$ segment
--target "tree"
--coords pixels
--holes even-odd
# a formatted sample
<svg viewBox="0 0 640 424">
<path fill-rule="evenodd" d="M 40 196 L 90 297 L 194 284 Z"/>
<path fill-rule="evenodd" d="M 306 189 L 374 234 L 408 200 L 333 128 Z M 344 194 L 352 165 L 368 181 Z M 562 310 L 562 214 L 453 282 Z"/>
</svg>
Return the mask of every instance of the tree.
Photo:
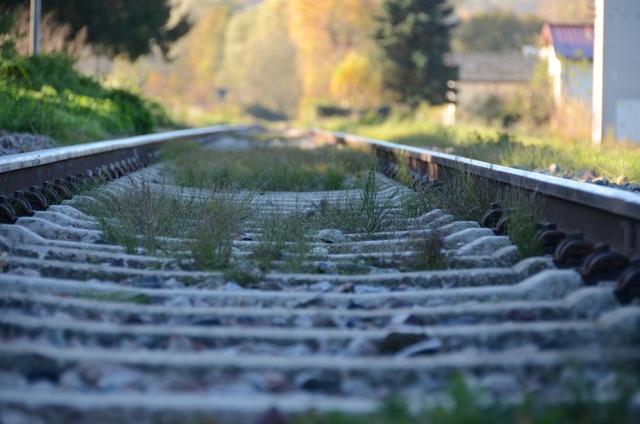
<svg viewBox="0 0 640 424">
<path fill-rule="evenodd" d="M 367 55 L 372 50 L 373 44 L 368 34 L 372 31 L 374 22 L 372 17 L 377 9 L 379 0 L 287 0 L 287 22 L 290 35 L 296 46 L 298 62 L 298 69 L 302 84 L 304 96 L 308 99 L 326 99 L 334 68 L 352 48 Z"/>
<path fill-rule="evenodd" d="M 242 106 L 256 114 L 273 117 L 293 116 L 297 109 L 300 96 L 300 87 L 296 66 L 296 50 L 287 30 L 284 4 L 284 0 L 264 0 L 254 5 L 237 11 L 230 19 L 225 36 L 224 61 L 218 77 L 219 84 L 229 90 L 228 102 Z"/>
<path fill-rule="evenodd" d="M 383 84 L 396 100 L 415 109 L 423 100 L 433 104 L 442 104 L 447 102 L 448 81 L 457 80 L 457 68 L 448 64 L 445 55 L 450 49 L 450 33 L 455 24 L 452 20 L 453 8 L 447 4 L 447 0 L 384 0 L 381 14 L 378 18 L 375 33 L 375 38 L 386 62 L 383 74 Z"/>
<path fill-rule="evenodd" d="M 453 33 L 453 46 L 455 51 L 469 52 L 510 51 L 519 50 L 526 45 L 535 45 L 543 24 L 541 19 L 533 15 L 524 15 L 520 17 L 513 14 L 498 10 L 480 13 L 460 23 Z"/>
<path fill-rule="evenodd" d="M 209 104 L 219 101 L 217 91 L 220 87 L 218 85 L 218 75 L 223 66 L 224 56 L 225 35 L 232 12 L 228 5 L 215 5 L 202 12 L 200 17 L 196 20 L 190 32 L 179 42 L 177 48 L 178 52 L 175 63 L 181 65 L 183 74 L 189 79 L 189 100 L 194 103 Z"/>
<path fill-rule="evenodd" d="M 360 108 L 373 105 L 377 103 L 379 91 L 379 76 L 373 67 L 370 58 L 352 49 L 345 57 L 335 68 L 331 81 L 331 95 L 341 104 L 349 107 Z"/>
<path fill-rule="evenodd" d="M 87 31 L 87 42 L 101 48 L 104 53 L 111 55 L 126 53 L 133 59 L 150 52 L 153 41 L 166 57 L 172 44 L 189 30 L 190 26 L 185 16 L 170 25 L 171 0 L 145 0 L 127 1 L 123 0 L 101 1 L 73 0 L 47 0 L 42 2 L 44 13 L 52 13 L 57 21 L 71 25 L 70 37 L 72 38 L 85 27 Z M 25 6 L 25 0 L 2 0 L 3 5 L 10 8 L 17 8 Z"/>
</svg>

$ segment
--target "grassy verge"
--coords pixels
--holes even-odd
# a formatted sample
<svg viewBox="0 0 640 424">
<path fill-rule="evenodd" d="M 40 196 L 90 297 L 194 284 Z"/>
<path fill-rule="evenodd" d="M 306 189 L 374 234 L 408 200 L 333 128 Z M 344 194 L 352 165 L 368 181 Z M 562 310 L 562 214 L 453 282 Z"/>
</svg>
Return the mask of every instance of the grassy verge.
<svg viewBox="0 0 640 424">
<path fill-rule="evenodd" d="M 446 127 L 419 117 L 411 116 L 402 116 L 371 124 L 342 120 L 333 120 L 318 124 L 324 127 L 403 144 L 440 149 L 449 153 L 502 165 L 516 167 L 527 170 L 548 169 L 553 164 L 561 165 L 558 175 L 572 177 L 576 171 L 589 170 L 614 182 L 624 176 L 631 182 L 640 183 L 640 146 L 636 144 L 622 143 L 610 143 L 600 146 L 592 144 L 589 140 L 570 141 L 559 139 L 549 134 L 527 134 L 512 130 L 508 132 L 488 128 L 462 124 L 451 127 Z"/>
<path fill-rule="evenodd" d="M 171 126 L 172 122 L 160 106 L 128 91 L 103 87 L 98 81 L 75 72 L 73 60 L 62 54 L 42 54 L 28 57 L 18 56 L 8 31 L 11 26 L 11 19 L 7 15 L 0 25 L 0 129 L 15 132 L 27 132 L 50 136 L 60 144 L 74 144 L 128 135 L 148 133 L 156 126 Z"/>
</svg>

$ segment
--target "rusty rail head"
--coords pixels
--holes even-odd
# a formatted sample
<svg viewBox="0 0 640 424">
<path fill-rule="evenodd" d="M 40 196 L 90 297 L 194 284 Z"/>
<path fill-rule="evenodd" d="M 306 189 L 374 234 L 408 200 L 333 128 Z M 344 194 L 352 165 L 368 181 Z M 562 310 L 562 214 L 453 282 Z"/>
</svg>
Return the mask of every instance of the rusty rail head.
<svg viewBox="0 0 640 424">
<path fill-rule="evenodd" d="M 103 168 L 114 163 L 115 173 L 119 167 L 126 167 L 126 162 L 133 159 L 142 162 L 147 162 L 157 154 L 161 146 L 168 142 L 177 140 L 192 139 L 207 141 L 226 133 L 247 130 L 249 126 L 217 126 L 204 128 L 174 131 L 78 145 L 55 148 L 14 155 L 0 156 L 0 195 L 9 196 L 13 195 L 15 190 L 28 191 L 33 187 L 42 187 L 45 182 L 53 183 L 57 180 L 63 179 L 97 169 L 103 169 L 107 172 L 112 172 Z"/>
<path fill-rule="evenodd" d="M 544 219 L 557 225 L 558 229 L 568 232 L 582 232 L 587 239 L 610 245 L 612 249 L 629 256 L 640 254 L 640 195 L 615 188 L 584 183 L 552 176 L 506 167 L 417 147 L 403 145 L 336 132 L 313 130 L 312 136 L 331 142 L 355 145 L 369 146 L 377 155 L 391 161 L 406 160 L 411 170 L 416 171 L 432 180 L 440 180 L 448 171 L 462 170 L 480 178 L 485 178 L 507 186 L 520 188 L 533 193 L 542 198 Z"/>
</svg>

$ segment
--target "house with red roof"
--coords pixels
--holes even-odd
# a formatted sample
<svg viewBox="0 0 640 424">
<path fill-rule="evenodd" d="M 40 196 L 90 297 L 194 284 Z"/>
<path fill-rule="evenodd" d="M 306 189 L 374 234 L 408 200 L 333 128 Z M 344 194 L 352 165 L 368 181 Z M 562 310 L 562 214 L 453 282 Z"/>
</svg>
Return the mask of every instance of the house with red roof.
<svg viewBox="0 0 640 424">
<path fill-rule="evenodd" d="M 594 24 L 554 24 L 548 23 L 543 26 L 541 36 L 545 45 L 541 52 L 543 57 L 547 59 L 548 67 L 548 74 L 552 84 L 554 101 L 559 104 L 566 100 L 570 99 L 583 101 L 590 106 L 592 99 L 594 40 Z"/>
</svg>

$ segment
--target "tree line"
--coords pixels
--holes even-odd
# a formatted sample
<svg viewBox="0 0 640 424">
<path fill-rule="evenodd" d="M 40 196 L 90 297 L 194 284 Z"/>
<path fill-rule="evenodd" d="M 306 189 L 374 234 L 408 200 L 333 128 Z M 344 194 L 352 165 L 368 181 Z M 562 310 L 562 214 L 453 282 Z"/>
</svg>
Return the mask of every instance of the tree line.
<svg viewBox="0 0 640 424">
<path fill-rule="evenodd" d="M 101 54 L 116 58 L 112 77 L 140 86 L 144 92 L 176 105 L 191 104 L 202 108 L 239 107 L 280 116 L 293 116 L 302 108 L 321 103 L 333 104 L 356 109 L 373 108 L 389 102 L 401 103 L 413 108 L 425 101 L 435 105 L 447 102 L 448 82 L 457 78 L 457 70 L 446 61 L 446 53 L 451 50 L 451 38 L 458 50 L 507 50 L 529 42 L 541 23 L 535 19 L 523 20 L 507 14 L 491 13 L 460 23 L 456 21 L 451 4 L 445 0 L 268 0 L 253 2 L 226 0 L 214 2 L 198 16 L 172 14 L 171 0 L 153 0 L 94 2 L 79 0 L 48 0 L 42 3 L 45 10 L 70 27 L 69 38 L 86 30 L 86 41 L 95 46 Z M 25 1 L 1 0 L 0 7 L 16 7 Z M 493 27 L 499 24 L 513 35 L 500 37 Z"/>
</svg>

